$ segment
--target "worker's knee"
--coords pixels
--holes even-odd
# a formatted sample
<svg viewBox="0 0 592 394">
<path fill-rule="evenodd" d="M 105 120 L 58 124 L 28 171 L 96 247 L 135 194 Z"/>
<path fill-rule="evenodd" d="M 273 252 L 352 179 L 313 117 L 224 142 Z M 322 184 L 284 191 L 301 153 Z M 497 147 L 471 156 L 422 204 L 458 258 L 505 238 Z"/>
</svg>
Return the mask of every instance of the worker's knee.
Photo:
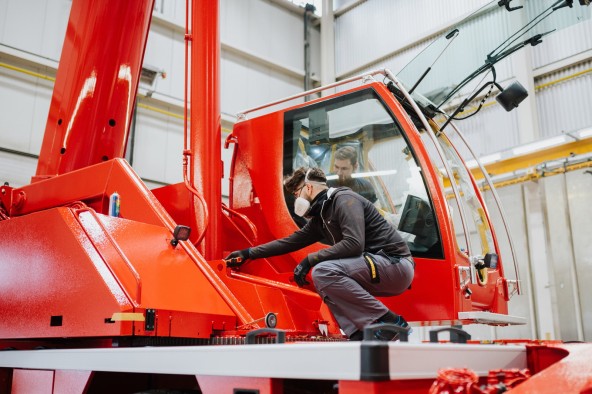
<svg viewBox="0 0 592 394">
<path fill-rule="evenodd" d="M 317 287 L 321 287 L 328 282 L 334 282 L 335 278 L 343 275 L 340 269 L 334 264 L 330 261 L 326 261 L 320 263 L 313 267 L 311 274 L 312 279 Z"/>
</svg>

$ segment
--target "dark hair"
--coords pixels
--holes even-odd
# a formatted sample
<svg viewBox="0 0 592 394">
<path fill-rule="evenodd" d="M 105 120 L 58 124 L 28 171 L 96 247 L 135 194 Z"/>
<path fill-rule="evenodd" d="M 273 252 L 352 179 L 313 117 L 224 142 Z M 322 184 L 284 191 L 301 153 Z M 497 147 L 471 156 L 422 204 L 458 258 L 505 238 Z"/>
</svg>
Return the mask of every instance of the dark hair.
<svg viewBox="0 0 592 394">
<path fill-rule="evenodd" d="M 289 193 L 294 193 L 298 188 L 301 185 L 305 182 L 305 178 L 308 171 L 308 181 L 312 181 L 317 182 L 326 183 L 327 179 L 324 173 L 320 168 L 316 167 L 310 168 L 304 167 L 300 167 L 294 171 L 291 175 L 286 176 L 284 180 L 284 186 Z"/>
<path fill-rule="evenodd" d="M 356 149 L 350 146 L 345 146 L 340 148 L 335 152 L 335 159 L 340 160 L 349 160 L 353 167 L 357 164 L 357 154 Z"/>
</svg>

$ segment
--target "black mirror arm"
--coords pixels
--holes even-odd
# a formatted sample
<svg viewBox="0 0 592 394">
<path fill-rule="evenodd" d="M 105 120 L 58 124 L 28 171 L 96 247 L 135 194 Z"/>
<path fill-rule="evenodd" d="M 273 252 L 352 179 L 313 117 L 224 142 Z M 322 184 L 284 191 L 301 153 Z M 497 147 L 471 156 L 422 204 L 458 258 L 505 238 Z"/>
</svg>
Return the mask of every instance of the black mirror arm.
<svg viewBox="0 0 592 394">
<path fill-rule="evenodd" d="M 511 7 L 510 4 L 512 0 L 501 0 L 497 2 L 500 7 L 505 6 L 505 7 L 509 12 L 523 8 L 523 6 Z"/>
</svg>

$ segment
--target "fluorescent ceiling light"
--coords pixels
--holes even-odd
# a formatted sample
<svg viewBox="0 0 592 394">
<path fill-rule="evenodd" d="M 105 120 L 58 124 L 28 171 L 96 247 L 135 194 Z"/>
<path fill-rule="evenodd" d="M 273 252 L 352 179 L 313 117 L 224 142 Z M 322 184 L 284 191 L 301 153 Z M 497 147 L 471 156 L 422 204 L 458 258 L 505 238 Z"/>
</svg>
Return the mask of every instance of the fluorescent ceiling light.
<svg viewBox="0 0 592 394">
<path fill-rule="evenodd" d="M 389 175 L 393 175 L 397 173 L 397 170 L 384 170 L 380 171 L 377 171 L 361 173 L 356 173 L 352 174 L 352 178 L 359 178 L 375 176 Z"/>
<path fill-rule="evenodd" d="M 477 161 L 473 159 L 474 160 L 470 160 L 466 162 L 466 166 L 470 169 L 475 168 L 479 165 L 477 165 Z"/>
<path fill-rule="evenodd" d="M 500 160 L 501 158 L 501 154 L 499 153 L 495 153 L 490 155 L 484 156 L 479 159 L 479 162 L 484 166 Z M 477 161 L 475 160 L 470 160 L 466 162 L 467 167 L 470 169 L 478 167 Z"/>
<path fill-rule="evenodd" d="M 579 133 L 578 133 L 580 138 L 585 138 L 592 137 L 592 128 L 587 128 L 589 129 L 584 129 L 579 131 Z"/>
<path fill-rule="evenodd" d="M 397 170 L 383 170 L 381 171 L 366 172 L 360 173 L 356 173 L 352 174 L 352 178 L 362 178 L 374 176 L 393 175 L 397 173 Z M 328 180 L 333 180 L 338 179 L 338 175 L 334 174 L 326 176 L 327 181 Z"/>
<path fill-rule="evenodd" d="M 560 145 L 566 142 L 566 137 L 563 135 L 551 138 L 534 142 L 529 144 L 517 147 L 512 149 L 513 154 L 517 155 L 521 155 L 538 151 L 544 149 Z"/>
<path fill-rule="evenodd" d="M 480 161 L 483 166 L 484 165 L 490 164 L 494 162 L 498 161 L 501 159 L 501 155 L 500 153 L 496 153 L 480 158 Z"/>
</svg>

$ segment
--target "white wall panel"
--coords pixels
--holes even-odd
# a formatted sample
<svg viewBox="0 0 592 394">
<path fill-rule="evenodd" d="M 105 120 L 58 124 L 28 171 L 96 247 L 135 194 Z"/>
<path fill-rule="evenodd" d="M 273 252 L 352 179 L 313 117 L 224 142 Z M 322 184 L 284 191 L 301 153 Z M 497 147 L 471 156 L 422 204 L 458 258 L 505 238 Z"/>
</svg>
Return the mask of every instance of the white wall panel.
<svg viewBox="0 0 592 394">
<path fill-rule="evenodd" d="M 579 275 L 577 275 L 574 252 L 575 252 L 574 235 L 571 219 L 570 205 L 579 200 L 578 192 L 572 193 L 568 201 L 567 177 L 573 178 L 577 173 L 565 174 L 544 179 L 544 188 L 547 211 L 547 220 L 548 230 L 553 240 L 549 246 L 551 261 L 552 279 L 550 285 L 554 295 L 555 303 L 559 305 L 556 312 L 557 316 L 558 331 L 561 339 L 566 340 L 583 340 L 581 325 L 580 303 L 579 294 L 581 290 L 588 299 L 592 295 L 592 291 L 587 288 L 584 281 L 578 283 Z M 585 216 L 592 217 L 592 210 L 588 204 L 582 204 L 579 212 L 573 212 L 576 220 L 580 217 Z M 578 230 L 587 230 L 588 235 L 592 227 L 585 221 L 580 221 Z M 592 188 L 592 180 L 581 176 L 581 181 Z M 576 190 L 579 185 L 575 184 Z"/>
<path fill-rule="evenodd" d="M 580 76 L 557 83 L 539 90 L 536 94 L 540 128 L 542 138 L 553 136 L 566 132 L 574 131 L 586 127 L 592 126 L 592 111 L 590 111 L 590 101 L 592 89 L 592 71 Z M 536 80 L 536 85 L 538 86 L 564 78 L 592 68 L 592 60 L 560 71 Z"/>
<path fill-rule="evenodd" d="M 13 187 L 19 187 L 30 184 L 31 178 L 36 173 L 37 159 L 33 158 L 0 151 L 0 184 L 4 184 L 4 182 L 8 182 Z"/>
<path fill-rule="evenodd" d="M 569 282 L 568 286 L 578 291 L 579 305 L 576 305 L 582 315 L 583 339 L 588 342 L 592 341 L 592 288 L 590 284 L 592 280 L 592 244 L 589 237 L 592 232 L 592 206 L 590 202 L 590 190 L 592 190 L 592 175 L 589 169 L 583 169 L 566 174 L 569 219 L 571 228 L 574 256 L 575 274 L 574 283 Z M 570 322 L 564 322 L 564 327 L 569 327 Z"/>
<path fill-rule="evenodd" d="M 8 3 L 4 31 L 2 35 L 2 42 L 10 46 L 33 53 L 41 53 L 42 49 L 43 30 L 46 13 L 47 2 L 10 0 L 6 0 Z"/>
<path fill-rule="evenodd" d="M 286 73 L 283 67 L 300 72 L 304 72 L 303 47 L 303 17 L 274 4 L 260 0 L 222 0 L 220 11 L 220 31 L 222 44 L 253 56 L 248 57 L 231 50 L 222 50 L 220 68 L 221 76 L 221 109 L 224 114 L 234 115 L 239 111 L 303 91 L 303 78 L 292 72 Z M 184 79 L 184 32 L 177 27 L 164 23 L 155 23 L 151 29 L 148 41 L 144 63 L 167 72 L 167 79 L 158 78 L 155 87 L 156 91 L 179 102 L 183 99 Z M 177 1 L 170 4 L 156 2 L 155 13 L 176 23 L 184 23 L 184 1 Z M 312 29 L 312 55 L 311 69 L 313 74 L 318 76 L 320 68 L 319 54 L 320 50 L 318 29 Z M 264 61 L 257 61 L 260 56 Z M 274 63 L 280 66 L 274 68 Z"/>
<path fill-rule="evenodd" d="M 184 33 L 176 31 L 172 35 L 172 44 L 171 69 L 167 73 L 167 78 L 170 84 L 170 90 L 168 94 L 172 97 L 180 99 L 184 98 L 185 80 L 185 56 Z M 161 79 L 158 83 L 165 82 Z"/>
<path fill-rule="evenodd" d="M 45 128 L 53 87 L 53 83 L 15 71 L 0 67 L 0 146 L 6 148 L 38 155 Z"/>
<path fill-rule="evenodd" d="M 47 0 L 47 5 L 43 31 L 40 54 L 45 57 L 58 60 L 60 59 L 62 48 L 71 6 L 73 0 Z M 32 0 L 28 0 L 24 3 L 38 3 L 38 1 Z M 32 6 L 27 12 L 31 12 Z"/>
<path fill-rule="evenodd" d="M 349 5 L 355 2 L 357 0 L 333 0 L 333 9 L 336 10 Z"/>
<path fill-rule="evenodd" d="M 153 24 L 150 30 L 144 60 L 144 64 L 167 72 L 167 78 L 163 79 L 157 76 L 155 82 L 156 91 L 164 95 L 182 98 L 183 94 L 182 86 L 180 91 L 173 91 L 172 85 L 172 81 L 179 78 L 180 73 L 183 80 L 184 76 L 184 68 L 177 69 L 172 67 L 179 62 L 174 60 L 174 55 L 179 56 L 174 50 L 174 40 L 175 36 L 174 31 L 167 27 L 157 24 Z M 183 61 L 184 51 L 181 54 L 181 61 Z"/>
<path fill-rule="evenodd" d="M 412 1 L 402 0 L 369 0 L 352 9 L 336 19 L 335 41 L 336 45 L 336 74 L 340 75 L 378 58 L 382 57 L 402 47 L 454 19 L 480 7 L 488 0 L 458 0 L 446 1 L 416 0 Z"/>
<path fill-rule="evenodd" d="M 55 60 L 59 59 L 66 28 L 71 2 L 66 0 L 0 0 L 0 10 L 2 10 L 0 26 L 0 43 L 28 52 L 37 54 Z"/>
<path fill-rule="evenodd" d="M 31 136 L 32 120 L 30 116 L 30 112 L 23 116 L 18 115 L 22 108 L 33 108 L 35 99 L 35 85 L 18 73 L 5 70 L 0 70 L 0 87 L 5 93 L 0 96 L 0 118 L 2 121 L 0 124 L 1 130 L 0 137 L 2 146 L 15 150 L 27 152 L 31 141 Z"/>
<path fill-rule="evenodd" d="M 161 180 L 166 183 L 177 183 L 183 181 L 182 165 L 183 159 L 183 120 L 176 118 L 169 118 L 167 124 L 167 136 L 166 145 L 160 154 L 165 156 L 164 178 Z"/>
<path fill-rule="evenodd" d="M 455 122 L 457 126 L 468 141 L 475 154 L 482 156 L 491 153 L 502 151 L 510 148 L 519 144 L 519 138 L 517 112 L 521 108 L 508 113 L 500 106 L 495 101 L 492 105 L 484 108 L 476 115 L 470 118 Z M 466 158 L 469 157 L 468 153 L 461 149 L 461 155 Z M 451 140 L 455 141 L 454 134 Z"/>
<path fill-rule="evenodd" d="M 140 177 L 167 183 L 176 183 L 182 181 L 182 152 L 183 146 L 182 121 L 157 112 L 139 107 L 137 116 L 133 167 Z"/>
<path fill-rule="evenodd" d="M 0 0 L 0 42 L 2 42 L 4 37 L 6 28 L 6 24 L 8 17 L 8 4 L 9 6 L 8 0 Z"/>
<path fill-rule="evenodd" d="M 172 22 L 185 26 L 185 18 L 186 0 L 155 0 L 154 7 L 154 13 L 163 17 Z"/>
<path fill-rule="evenodd" d="M 390 69 L 393 73 L 398 74 L 401 70 L 406 65 L 426 47 L 434 40 L 431 38 L 421 42 L 402 51 L 397 53 L 396 55 L 385 58 L 372 63 L 350 74 L 344 74 L 340 75 L 340 79 L 344 79 L 353 76 L 362 74 L 374 70 L 382 68 Z"/>
<path fill-rule="evenodd" d="M 505 211 L 516 256 L 521 283 L 521 295 L 514 295 L 510 300 L 508 307 L 510 315 L 524 317 L 527 323 L 523 325 L 504 327 L 495 327 L 496 338 L 529 338 L 534 336 L 536 322 L 532 302 L 533 293 L 530 273 L 530 257 L 528 251 L 528 240 L 526 222 L 527 213 L 524 208 L 524 196 L 522 185 L 514 185 L 499 189 L 498 193 Z M 497 238 L 500 245 L 506 276 L 511 279 L 515 279 L 515 269 L 509 257 L 504 258 L 503 256 L 510 256 L 509 244 L 501 233 L 503 224 L 499 215 L 494 214 L 495 210 L 490 208 L 489 211 L 492 216 L 494 227 L 497 231 Z M 485 192 L 486 203 L 491 207 L 495 204 L 491 192 Z"/>
<path fill-rule="evenodd" d="M 136 122 L 135 142 L 134 153 L 133 167 L 140 177 L 155 180 L 164 180 L 166 171 L 166 157 L 163 153 L 163 149 L 167 148 L 167 125 L 168 117 L 157 113 L 151 113 L 138 107 L 138 116 Z"/>
<path fill-rule="evenodd" d="M 235 115 L 240 111 L 301 92 L 303 88 L 303 80 L 299 78 L 288 76 L 271 68 L 259 64 L 232 53 L 222 53 L 221 71 L 222 79 L 221 83 L 222 111 L 228 114 Z"/>
<path fill-rule="evenodd" d="M 53 82 L 43 79 L 37 79 L 35 86 L 36 90 L 33 110 L 31 116 L 31 123 L 30 138 L 28 152 L 34 154 L 39 154 L 42 144 L 50 106 L 53 92 Z"/>
<path fill-rule="evenodd" d="M 303 48 L 304 28 L 303 16 L 291 12 L 272 3 L 260 0 L 221 0 L 221 41 L 248 52 L 267 58 L 280 64 L 303 70 L 304 46 Z"/>
<path fill-rule="evenodd" d="M 584 52 L 592 48 L 592 20 L 589 19 L 557 31 L 550 35 L 543 38 L 543 44 L 533 48 L 533 68 L 536 69 L 561 60 Z M 587 7 L 592 13 L 592 7 Z"/>
</svg>

